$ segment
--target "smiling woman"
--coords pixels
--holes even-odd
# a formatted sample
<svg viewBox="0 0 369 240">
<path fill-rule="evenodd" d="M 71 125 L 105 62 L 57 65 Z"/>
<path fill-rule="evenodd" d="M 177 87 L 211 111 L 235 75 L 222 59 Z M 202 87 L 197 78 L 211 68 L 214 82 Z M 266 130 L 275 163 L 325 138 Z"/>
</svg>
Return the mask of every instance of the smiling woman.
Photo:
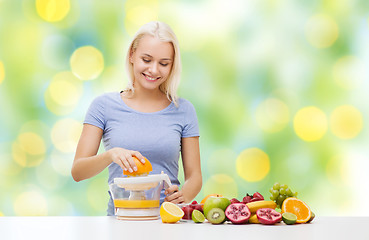
<svg viewBox="0 0 369 240">
<path fill-rule="evenodd" d="M 133 72 L 135 81 L 133 82 L 134 89 L 153 89 L 157 88 L 167 80 L 171 71 L 173 55 L 173 47 L 171 43 L 167 42 L 161 42 L 158 38 L 151 36 L 146 36 L 141 37 L 139 46 L 131 51 L 130 58 L 130 62 L 133 67 Z"/>
<path fill-rule="evenodd" d="M 128 70 L 129 80 L 127 88 L 123 91 L 104 94 L 94 100 L 87 112 L 81 136 L 78 144 L 72 169 L 72 175 L 75 180 L 79 181 L 93 177 L 107 167 L 109 168 L 109 184 L 113 183 L 114 178 L 131 175 L 139 171 L 137 161 L 144 163 L 149 161 L 152 165 L 152 174 L 164 172 L 168 175 L 173 185 L 161 193 L 160 202 L 166 201 L 174 203 L 189 203 L 199 192 L 202 185 L 202 176 L 200 163 L 199 140 L 199 128 L 195 109 L 189 101 L 178 97 L 176 92 L 179 85 L 181 65 L 177 38 L 169 26 L 161 22 L 150 22 L 142 27 L 135 36 L 127 51 L 126 65 Z M 180 155 L 182 160 L 185 181 L 180 190 L 178 176 L 179 168 L 178 164 Z M 114 215 L 114 203 L 110 196 L 107 215 Z M 97 154 L 101 138 L 104 143 L 106 152 Z M 138 159 L 135 163 L 134 158 Z"/>
</svg>

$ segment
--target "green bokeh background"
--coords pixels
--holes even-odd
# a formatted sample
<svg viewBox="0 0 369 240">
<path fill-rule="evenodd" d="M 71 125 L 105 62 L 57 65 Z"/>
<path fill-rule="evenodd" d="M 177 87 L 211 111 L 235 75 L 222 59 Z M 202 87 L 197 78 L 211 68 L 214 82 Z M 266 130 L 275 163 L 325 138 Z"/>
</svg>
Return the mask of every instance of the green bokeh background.
<svg viewBox="0 0 369 240">
<path fill-rule="evenodd" d="M 369 215 L 368 198 L 368 130 L 367 126 L 369 110 L 368 82 L 369 44 L 369 2 L 364 0 L 322 0 L 304 1 L 282 0 L 201 0 L 197 1 L 163 0 L 71 0 L 69 13 L 61 21 L 49 22 L 38 15 L 35 0 L 0 0 L 0 215 L 105 215 L 108 198 L 107 174 L 106 170 L 91 179 L 76 183 L 70 175 L 78 129 L 75 125 L 82 124 L 86 110 L 93 98 L 105 92 L 122 90 L 126 83 L 124 62 L 127 46 L 134 32 L 143 24 L 152 20 L 164 21 L 172 27 L 180 41 L 183 69 L 179 95 L 191 101 L 197 110 L 200 127 L 200 142 L 203 179 L 203 189 L 195 199 L 199 201 L 207 194 L 214 192 L 241 199 L 247 193 L 258 191 L 269 199 L 268 190 L 276 181 L 287 184 L 319 215 Z M 97 78 L 77 83 L 81 85 L 76 103 L 68 106 L 61 104 L 49 107 L 46 94 L 53 79 L 60 72 L 71 71 L 70 58 L 76 49 L 84 46 L 92 46 L 100 51 L 104 59 L 104 69 Z M 306 141 L 299 137 L 294 128 L 294 118 L 299 111 L 308 106 L 314 106 L 322 111 L 327 119 L 327 129 L 317 141 Z M 271 170 L 261 180 L 253 182 L 245 180 L 237 170 L 237 159 L 241 152 L 251 148 L 258 148 L 268 155 Z M 330 120 L 335 108 L 348 104 L 361 114 L 362 128 L 353 138 L 342 138 L 333 131 Z M 261 111 L 260 107 L 266 99 L 278 100 L 287 110 L 285 121 L 273 130 L 263 128 L 262 121 L 275 125 L 267 111 L 279 111 L 273 108 Z M 25 154 L 19 136 L 31 132 L 40 137 L 45 150 L 38 154 Z M 52 134 L 58 126 L 67 132 L 63 139 L 55 141 Z M 327 46 L 316 45 L 331 38 L 330 32 L 335 26 L 338 34 Z M 60 95 L 68 97 L 68 88 L 60 89 Z M 354 125 L 358 122 L 347 121 L 346 126 Z M 314 21 L 314 16 L 321 16 L 322 21 Z M 179 176 L 183 183 L 183 169 Z M 351 61 L 340 61 L 348 56 Z M 46 1 L 51 5 L 58 1 Z"/>
</svg>

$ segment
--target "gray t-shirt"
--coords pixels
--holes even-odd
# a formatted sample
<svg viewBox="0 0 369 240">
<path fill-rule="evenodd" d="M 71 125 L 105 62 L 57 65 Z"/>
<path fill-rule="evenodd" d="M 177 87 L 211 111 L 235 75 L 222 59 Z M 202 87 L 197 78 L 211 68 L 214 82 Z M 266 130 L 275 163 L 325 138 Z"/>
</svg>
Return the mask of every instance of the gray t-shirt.
<svg viewBox="0 0 369 240">
<path fill-rule="evenodd" d="M 158 174 L 162 171 L 168 175 L 173 184 L 179 185 L 178 174 L 178 164 L 181 147 L 181 138 L 200 136 L 196 112 L 192 104 L 187 100 L 180 98 L 178 101 L 178 108 L 172 103 L 164 109 L 158 112 L 146 113 L 137 111 L 127 106 L 121 98 L 119 92 L 113 92 L 104 94 L 94 99 L 87 112 L 84 123 L 96 126 L 103 130 L 103 143 L 106 151 L 112 148 L 117 147 L 138 151 L 150 161 L 153 167 L 151 174 Z M 113 179 L 117 177 L 123 177 L 122 169 L 117 163 L 111 163 L 108 168 L 109 174 L 108 184 L 113 183 Z M 108 209 L 108 215 L 114 215 L 114 208 L 112 199 L 110 198 Z M 161 203 L 165 196 L 162 190 L 161 197 Z"/>
</svg>

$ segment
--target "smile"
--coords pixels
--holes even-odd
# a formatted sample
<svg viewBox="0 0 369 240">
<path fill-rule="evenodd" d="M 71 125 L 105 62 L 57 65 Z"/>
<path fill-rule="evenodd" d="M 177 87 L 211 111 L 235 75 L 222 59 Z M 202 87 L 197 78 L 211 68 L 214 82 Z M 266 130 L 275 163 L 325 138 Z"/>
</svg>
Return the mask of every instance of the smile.
<svg viewBox="0 0 369 240">
<path fill-rule="evenodd" d="M 161 78 L 159 77 L 155 77 L 157 78 L 149 76 L 143 73 L 142 73 L 147 81 L 155 81 L 159 79 Z"/>
</svg>

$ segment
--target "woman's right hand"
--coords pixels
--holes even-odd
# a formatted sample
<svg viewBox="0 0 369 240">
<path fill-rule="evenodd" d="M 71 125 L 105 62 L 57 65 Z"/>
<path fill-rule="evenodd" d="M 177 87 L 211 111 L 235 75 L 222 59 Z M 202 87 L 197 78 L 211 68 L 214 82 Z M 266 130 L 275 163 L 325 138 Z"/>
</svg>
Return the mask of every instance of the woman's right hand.
<svg viewBox="0 0 369 240">
<path fill-rule="evenodd" d="M 141 153 L 137 151 L 129 150 L 122 148 L 117 147 L 109 150 L 108 149 L 108 153 L 112 161 L 113 162 L 118 164 L 123 170 L 131 172 L 137 171 L 137 167 L 135 163 L 134 164 L 133 156 L 137 157 L 142 163 L 146 163 L 145 162 L 144 158 Z"/>
</svg>

